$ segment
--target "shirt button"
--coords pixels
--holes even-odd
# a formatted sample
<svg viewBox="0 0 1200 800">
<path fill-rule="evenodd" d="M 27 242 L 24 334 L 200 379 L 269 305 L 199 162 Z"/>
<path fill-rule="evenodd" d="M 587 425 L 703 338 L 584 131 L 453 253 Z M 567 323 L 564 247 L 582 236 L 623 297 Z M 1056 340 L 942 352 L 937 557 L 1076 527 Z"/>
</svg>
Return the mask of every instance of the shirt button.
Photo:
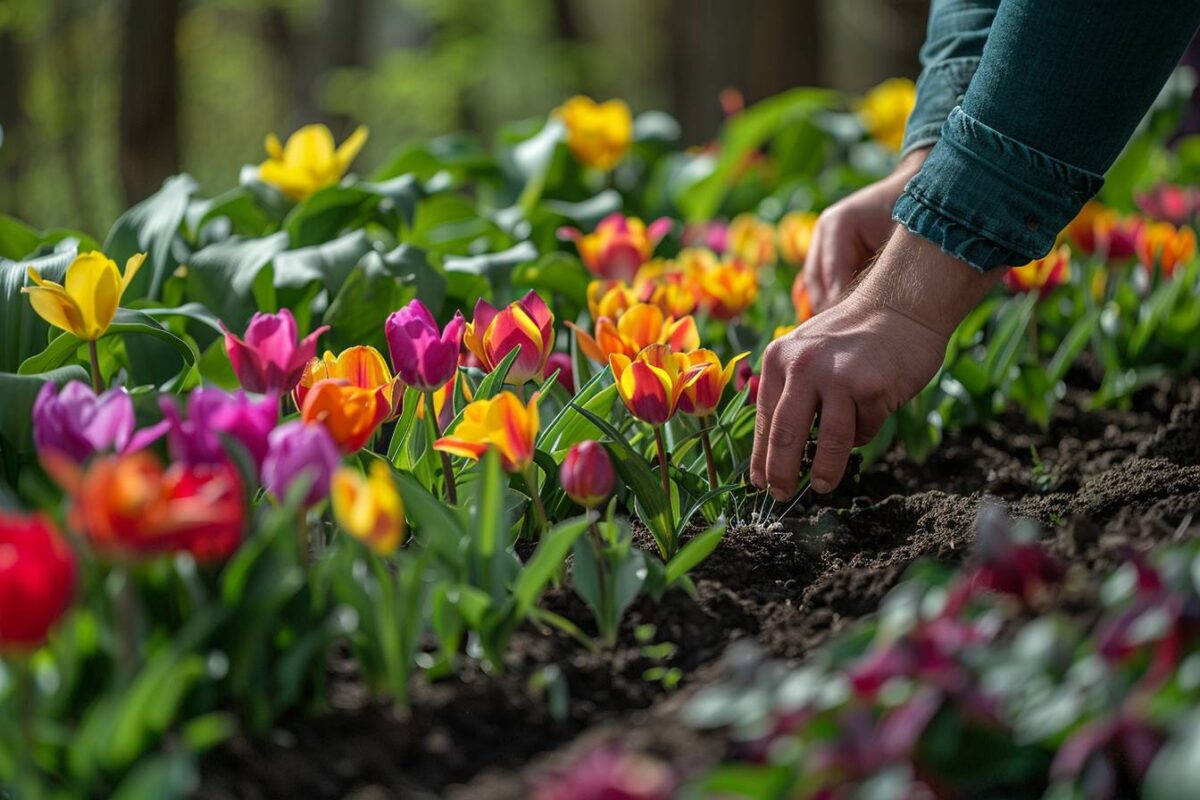
<svg viewBox="0 0 1200 800">
<path fill-rule="evenodd" d="M 1040 229 L 1041 225 L 1040 221 L 1035 217 L 1031 215 L 1026 218 L 1026 224 L 1027 228 L 1031 231 L 1036 231 Z"/>
</svg>

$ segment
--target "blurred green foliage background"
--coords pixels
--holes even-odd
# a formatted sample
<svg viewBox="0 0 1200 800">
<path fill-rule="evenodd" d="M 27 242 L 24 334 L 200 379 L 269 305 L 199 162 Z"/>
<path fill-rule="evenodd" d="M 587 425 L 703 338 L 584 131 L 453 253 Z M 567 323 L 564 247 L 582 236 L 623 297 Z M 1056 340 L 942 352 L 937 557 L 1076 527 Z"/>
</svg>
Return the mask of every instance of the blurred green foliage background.
<svg viewBox="0 0 1200 800">
<path fill-rule="evenodd" d="M 359 121 L 370 126 L 371 138 L 357 168 L 367 172 L 404 140 L 466 129 L 486 138 L 504 121 L 543 115 L 573 93 L 626 98 L 637 111 L 659 107 L 680 118 L 687 141 L 707 141 L 722 118 L 718 95 L 726 86 L 738 88 L 750 102 L 799 84 L 861 90 L 893 74 L 914 76 L 928 3 L 921 0 L 0 0 L 0 209 L 42 228 L 67 225 L 94 233 L 104 231 L 122 209 L 153 192 L 167 175 L 187 170 L 211 193 L 235 184 L 240 165 L 262 161 L 265 133 L 285 134 L 308 121 L 326 122 L 340 139 Z"/>
</svg>

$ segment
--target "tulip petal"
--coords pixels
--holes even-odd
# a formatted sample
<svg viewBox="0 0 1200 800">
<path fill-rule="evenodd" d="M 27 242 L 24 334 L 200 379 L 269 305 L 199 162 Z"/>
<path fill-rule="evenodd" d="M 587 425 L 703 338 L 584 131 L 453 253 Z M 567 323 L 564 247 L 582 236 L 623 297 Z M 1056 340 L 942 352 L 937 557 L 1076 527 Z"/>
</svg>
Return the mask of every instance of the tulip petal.
<svg viewBox="0 0 1200 800">
<path fill-rule="evenodd" d="M 336 150 L 336 158 L 338 165 L 338 170 L 341 174 L 345 173 L 364 146 L 368 137 L 368 127 L 360 125 Z"/>
<path fill-rule="evenodd" d="M 115 315 L 121 294 L 121 280 L 116 264 L 99 252 L 94 251 L 78 256 L 68 267 L 64 284 L 65 291 L 75 302 L 80 311 L 85 334 L 82 338 L 94 340 L 104 333 Z"/>
<path fill-rule="evenodd" d="M 21 291 L 29 296 L 31 305 L 36 313 L 49 324 L 75 335 L 82 339 L 86 333 L 81 312 L 74 300 L 55 284 L 45 286 L 23 287 Z"/>
<path fill-rule="evenodd" d="M 121 282 L 120 294 L 118 300 L 125 292 L 143 265 L 147 257 L 146 253 L 136 253 L 127 260 Z"/>
</svg>

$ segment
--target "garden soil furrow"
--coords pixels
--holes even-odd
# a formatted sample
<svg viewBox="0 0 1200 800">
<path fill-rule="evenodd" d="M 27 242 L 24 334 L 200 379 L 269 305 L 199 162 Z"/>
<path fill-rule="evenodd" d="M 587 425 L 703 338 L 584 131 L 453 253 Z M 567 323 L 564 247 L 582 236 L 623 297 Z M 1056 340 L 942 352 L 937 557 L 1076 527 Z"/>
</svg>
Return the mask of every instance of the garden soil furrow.
<svg viewBox="0 0 1200 800">
<path fill-rule="evenodd" d="M 200 798 L 376 797 L 529 798 L 529 780 L 599 741 L 614 739 L 665 758 L 682 770 L 695 769 L 725 754 L 720 737 L 696 734 L 681 724 L 677 713 L 692 691 L 764 657 L 800 658 L 873 609 L 914 561 L 924 557 L 955 564 L 970 556 L 974 517 L 987 497 L 1006 503 L 1013 514 L 1041 522 L 1051 548 L 1078 572 L 1111 568 L 1132 548 L 1145 549 L 1188 530 L 1200 494 L 1200 380 L 1143 390 L 1128 410 L 1081 411 L 1077 395 L 1069 394 L 1045 432 L 1012 415 L 981 429 L 950 436 L 927 463 L 916 466 L 894 451 L 828 500 L 803 504 L 783 519 L 749 519 L 755 501 L 748 499 L 717 552 L 693 573 L 698 598 L 675 592 L 658 605 L 641 598 L 626 615 L 619 647 L 608 653 L 589 653 L 564 635 L 530 629 L 516 635 L 505 674 L 494 676 L 472 667 L 450 681 L 416 687 L 410 711 L 401 714 L 370 704 L 350 662 L 331 665 L 330 711 L 313 717 L 290 716 L 267 740 L 240 737 L 207 758 Z M 594 633 L 589 611 L 576 596 L 563 592 L 548 596 L 546 606 Z M 670 669 L 679 669 L 679 686 L 668 690 L 659 679 Z M 729 650 L 738 639 L 755 644 Z"/>
</svg>

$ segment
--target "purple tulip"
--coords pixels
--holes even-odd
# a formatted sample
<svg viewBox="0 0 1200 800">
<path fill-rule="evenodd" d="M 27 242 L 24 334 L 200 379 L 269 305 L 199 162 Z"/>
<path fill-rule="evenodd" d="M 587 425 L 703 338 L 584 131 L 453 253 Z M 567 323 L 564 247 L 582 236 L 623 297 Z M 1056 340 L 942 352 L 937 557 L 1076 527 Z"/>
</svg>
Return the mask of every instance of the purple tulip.
<svg viewBox="0 0 1200 800">
<path fill-rule="evenodd" d="M 281 500 L 287 497 L 295 481 L 303 479 L 309 481 L 309 489 L 304 501 L 305 507 L 311 507 L 328 496 L 332 475 L 340 462 L 340 454 L 336 444 L 324 426 L 318 424 L 308 425 L 296 419 L 282 425 L 271 432 L 268 438 L 268 450 L 262 465 L 262 482 L 265 488 Z"/>
<path fill-rule="evenodd" d="M 322 326 L 299 341 L 296 323 L 290 311 L 285 308 L 277 314 L 255 313 L 241 339 L 225 328 L 225 346 L 234 371 L 242 387 L 251 392 L 286 394 L 296 386 L 308 362 L 315 356 L 317 338 L 330 327 Z"/>
<path fill-rule="evenodd" d="M 267 439 L 278 419 L 278 399 L 272 394 L 257 400 L 241 391 L 231 393 L 215 388 L 199 388 L 192 392 L 187 401 L 187 419 L 183 418 L 174 402 L 165 396 L 159 402 L 168 425 L 168 444 L 172 458 L 190 465 L 223 463 L 227 458 L 221 439 L 221 434 L 228 435 L 245 447 L 257 467 L 261 467 L 267 451 Z"/>
<path fill-rule="evenodd" d="M 32 411 L 34 441 L 39 451 L 54 451 L 80 464 L 98 451 L 132 452 L 148 446 L 163 434 L 165 427 L 162 423 L 135 433 L 135 416 L 131 398 L 124 389 L 113 388 L 97 396 L 92 388 L 79 381 L 69 381 L 60 391 L 53 382 L 47 382 L 38 393 Z"/>
<path fill-rule="evenodd" d="M 461 312 L 457 312 L 452 320 L 440 332 L 430 310 L 419 300 L 414 299 L 406 306 L 390 315 L 385 324 L 385 332 L 394 369 L 402 382 L 423 392 L 434 392 L 446 385 L 458 367 L 461 342 L 465 323 Z"/>
</svg>

